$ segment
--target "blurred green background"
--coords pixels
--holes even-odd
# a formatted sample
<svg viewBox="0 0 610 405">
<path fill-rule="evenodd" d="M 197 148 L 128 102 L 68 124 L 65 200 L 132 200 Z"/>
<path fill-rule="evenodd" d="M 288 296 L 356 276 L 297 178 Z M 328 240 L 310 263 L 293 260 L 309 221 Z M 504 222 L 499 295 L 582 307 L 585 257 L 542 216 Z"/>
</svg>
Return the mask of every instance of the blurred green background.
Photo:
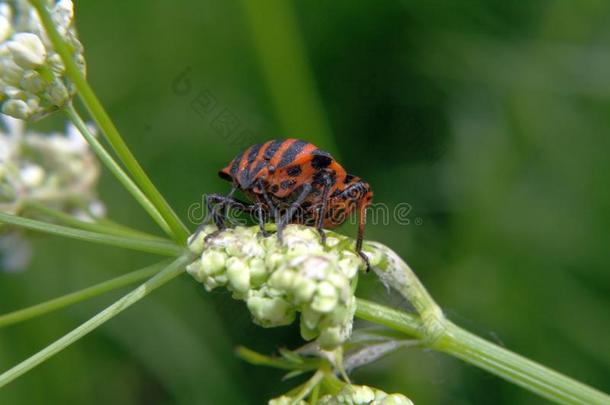
<svg viewBox="0 0 610 405">
<path fill-rule="evenodd" d="M 393 247 L 410 263 L 452 320 L 491 340 L 603 390 L 610 391 L 610 184 L 610 2 L 601 0 L 508 2 L 499 0 L 358 2 L 350 1 L 145 1 L 78 1 L 77 23 L 89 66 L 89 79 L 138 158 L 181 217 L 205 193 L 227 191 L 227 184 L 216 177 L 216 172 L 247 144 L 280 137 L 301 137 L 333 152 L 349 170 L 371 182 L 377 200 L 392 208 L 401 203 L 411 204 L 410 224 L 369 224 L 367 236 Z M 206 293 L 202 286 L 183 276 L 0 392 L 0 404 L 258 404 L 291 388 L 295 381 L 281 382 L 282 373 L 241 363 L 232 352 L 237 344 L 270 353 L 280 346 L 296 347 L 301 343 L 297 327 L 262 329 L 251 324 L 246 309 L 223 292 Z M 418 404 L 537 404 L 545 401 L 458 360 L 428 351 L 408 349 L 354 373 L 353 381 L 405 394 Z M 155 261 L 148 255 L 36 235 L 33 266 L 21 274 L 0 273 L 0 311 L 4 313 L 101 281 Z M 122 293 L 116 292 L 52 315 L 0 330 L 0 368 L 7 369 L 82 322 Z M 147 230 L 155 230 L 153 224 L 110 175 L 104 172 L 99 191 L 112 219 Z M 370 275 L 361 278 L 362 295 L 388 302 L 384 288 Z M 59 116 L 40 125 L 61 127 Z M 353 226 L 342 230 L 354 235 Z"/>
</svg>

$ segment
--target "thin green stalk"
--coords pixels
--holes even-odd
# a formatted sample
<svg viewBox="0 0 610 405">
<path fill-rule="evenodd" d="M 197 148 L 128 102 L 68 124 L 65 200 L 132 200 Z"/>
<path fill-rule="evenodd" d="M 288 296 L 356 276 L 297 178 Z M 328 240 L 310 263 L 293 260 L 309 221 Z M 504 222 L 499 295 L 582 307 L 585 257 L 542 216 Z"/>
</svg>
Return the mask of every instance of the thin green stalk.
<svg viewBox="0 0 610 405">
<path fill-rule="evenodd" d="M 188 256 L 181 256 L 153 277 L 99 313 L 70 332 L 32 356 L 0 375 L 0 388 L 6 385 L 17 378 L 50 358 L 62 350 L 74 343 L 146 296 L 155 289 L 165 284 L 184 272 L 185 266 L 192 258 Z"/>
<path fill-rule="evenodd" d="M 242 346 L 239 346 L 236 350 L 236 355 L 245 361 L 253 365 L 258 365 L 276 368 L 286 370 L 295 370 L 295 365 L 289 362 L 283 358 L 275 357 L 264 355 Z"/>
<path fill-rule="evenodd" d="M 81 229 L 112 235 L 134 237 L 149 239 L 170 241 L 169 240 L 152 235 L 133 229 L 126 227 L 107 224 L 96 221 L 94 222 L 83 221 L 67 213 L 49 207 L 36 201 L 26 201 L 24 207 L 26 210 L 33 211 L 59 221 L 65 225 Z"/>
<path fill-rule="evenodd" d="M 420 339 L 424 339 L 423 326 L 421 320 L 416 316 L 405 312 L 392 309 L 377 303 L 359 298 L 357 298 L 357 306 L 355 316 L 361 319 L 388 327 L 416 338 Z"/>
<path fill-rule="evenodd" d="M 53 22 L 50 14 L 45 6 L 46 2 L 39 0 L 29 0 L 37 12 L 49 38 L 64 64 L 68 76 L 74 84 L 83 103 L 129 172 L 133 176 L 133 180 L 156 208 L 171 230 L 174 238 L 179 244 L 183 244 L 189 235 L 189 231 L 163 197 L 146 174 L 122 138 L 117 129 L 86 80 L 78 68 L 72 56 L 72 51 L 69 45 L 64 42 Z"/>
<path fill-rule="evenodd" d="M 319 369 L 314 374 L 302 387 L 295 397 L 294 395 L 290 405 L 296 405 L 302 400 L 306 398 L 312 391 L 316 386 L 318 386 L 324 377 L 326 371 Z"/>
<path fill-rule="evenodd" d="M 148 238 L 167 240 L 166 238 L 157 236 L 140 230 L 134 229 L 130 227 L 120 223 L 113 221 L 106 217 L 97 218 L 96 222 L 109 228 L 112 228 L 120 232 L 120 231 L 125 232 L 125 236 L 131 233 L 131 236 L 138 237 L 150 237 Z"/>
<path fill-rule="evenodd" d="M 65 111 L 69 118 L 79 130 L 80 132 L 90 145 L 99 158 L 126 189 L 138 202 L 151 217 L 167 234 L 171 236 L 172 232 L 168 225 L 157 209 L 131 179 L 115 161 L 111 155 L 106 151 L 102 145 L 89 130 L 87 126 L 79 115 L 71 103 L 66 107 Z"/>
<path fill-rule="evenodd" d="M 5 314 L 0 316 L 0 328 L 28 320 L 69 306 L 100 295 L 107 292 L 141 281 L 152 276 L 168 265 L 170 261 L 165 261 L 134 271 L 126 274 L 94 285 L 32 306 Z"/>
<path fill-rule="evenodd" d="M 171 242 L 113 235 L 77 229 L 21 217 L 1 212 L 0 213 L 0 223 L 4 223 L 28 229 L 45 233 L 77 239 L 85 241 L 98 243 L 168 256 L 177 256 L 183 252 L 183 248 Z"/>
</svg>

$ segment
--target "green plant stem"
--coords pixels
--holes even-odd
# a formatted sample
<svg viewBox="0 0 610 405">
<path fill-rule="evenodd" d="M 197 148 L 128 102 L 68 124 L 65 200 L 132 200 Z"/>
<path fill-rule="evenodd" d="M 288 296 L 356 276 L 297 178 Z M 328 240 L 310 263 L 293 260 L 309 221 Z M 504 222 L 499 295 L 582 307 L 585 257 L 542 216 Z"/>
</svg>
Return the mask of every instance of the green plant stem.
<svg viewBox="0 0 610 405">
<path fill-rule="evenodd" d="M 64 64 L 68 76 L 77 88 L 79 96 L 87 109 L 108 140 L 110 144 L 133 178 L 135 182 L 156 208 L 171 230 L 174 238 L 178 244 L 184 244 L 189 234 L 188 230 L 160 193 L 146 174 L 122 138 L 120 134 L 90 86 L 80 71 L 73 59 L 71 47 L 62 39 L 55 26 L 43 0 L 29 0 L 37 12 L 49 38 Z"/>
<path fill-rule="evenodd" d="M 5 314 L 0 316 L 0 328 L 21 322 L 52 312 L 100 295 L 107 292 L 141 281 L 152 276 L 168 265 L 170 261 L 165 261 L 134 271 L 126 274 L 94 285 L 32 306 Z"/>
<path fill-rule="evenodd" d="M 93 222 L 83 221 L 71 215 L 56 209 L 50 208 L 36 201 L 26 201 L 23 207 L 27 210 L 33 211 L 58 221 L 65 225 L 81 229 L 112 235 L 143 238 L 149 239 L 170 241 L 169 240 L 152 235 L 130 228 L 113 224 L 105 223 L 101 223 L 97 221 Z"/>
<path fill-rule="evenodd" d="M 0 223 L 5 223 L 32 230 L 50 234 L 103 244 L 163 255 L 172 256 L 176 256 L 182 253 L 185 249 L 171 242 L 167 242 L 160 240 L 154 240 L 114 235 L 77 229 L 21 217 L 1 212 L 0 213 Z"/>
<path fill-rule="evenodd" d="M 172 231 L 162 216 L 156 208 L 113 158 L 104 148 L 102 145 L 89 130 L 87 126 L 79 115 L 71 103 L 64 109 L 67 115 L 90 145 L 99 158 L 126 189 L 151 217 L 168 235 L 172 236 Z"/>
<path fill-rule="evenodd" d="M 595 389 L 534 362 L 469 333 L 448 320 L 412 270 L 397 254 L 387 247 L 378 243 L 367 243 L 364 250 L 379 262 L 373 268 L 382 282 L 396 290 L 412 304 L 417 313 L 412 315 L 359 299 L 357 305 L 356 316 L 403 332 L 420 340 L 422 346 L 447 353 L 490 372 L 552 401 L 564 404 L 610 404 L 610 396 Z"/>
<path fill-rule="evenodd" d="M 178 258 L 165 268 L 147 281 L 99 313 L 70 332 L 32 356 L 0 375 L 0 387 L 4 386 L 25 373 L 47 360 L 51 357 L 80 339 L 90 332 L 97 328 L 146 296 L 155 289 L 163 285 L 184 272 L 185 266 L 192 258 L 186 255 Z"/>
<path fill-rule="evenodd" d="M 425 336 L 428 330 L 419 317 L 359 298 L 357 304 L 356 316 L 362 319 L 389 327 L 419 339 L 422 346 L 446 353 L 461 359 L 555 402 L 565 404 L 610 404 L 610 396 L 597 390 L 552 370 L 476 336 L 468 332 L 444 318 L 441 322 L 440 333 L 436 332 L 437 336 L 432 340 L 430 336 Z"/>
<path fill-rule="evenodd" d="M 598 404 L 610 404 L 610 396 L 579 382 L 478 337 L 454 324 L 445 320 L 443 335 L 430 347 L 436 350 L 450 354 L 499 376 L 511 382 L 536 393 L 541 396 L 558 403 L 591 405 Z"/>
</svg>

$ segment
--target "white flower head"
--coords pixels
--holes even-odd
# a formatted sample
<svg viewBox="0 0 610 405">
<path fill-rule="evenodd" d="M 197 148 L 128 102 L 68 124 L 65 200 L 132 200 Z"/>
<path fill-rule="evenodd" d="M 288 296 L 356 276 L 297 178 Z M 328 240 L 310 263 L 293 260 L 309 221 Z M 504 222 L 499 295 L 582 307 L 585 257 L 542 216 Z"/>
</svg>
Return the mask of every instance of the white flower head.
<svg viewBox="0 0 610 405">
<path fill-rule="evenodd" d="M 99 176 L 99 164 L 88 145 L 72 125 L 68 124 L 64 132 L 42 133 L 25 130 L 23 121 L 0 114 L 0 211 L 15 214 L 20 214 L 28 202 L 43 204 L 48 207 L 69 213 L 80 219 L 90 221 L 105 214 L 105 207 L 97 197 L 96 189 Z M 13 232 L 10 228 L 0 227 L 0 236 L 6 254 L 2 260 L 6 263 L 19 264 L 27 260 L 26 249 L 14 249 L 18 259 L 8 259 L 9 246 L 23 246 L 14 244 L 15 238 L 8 238 Z M 20 267 L 6 265 L 7 268 Z"/>
<path fill-rule="evenodd" d="M 305 340 L 315 340 L 323 349 L 333 349 L 346 341 L 351 334 L 356 303 L 352 288 L 359 269 L 363 266 L 362 261 L 354 260 L 354 252 L 338 248 L 346 244 L 336 244 L 332 247 L 321 244 L 318 233 L 314 229 L 303 226 L 291 225 L 285 228 L 283 244 L 275 236 L 261 237 L 258 227 L 239 227 L 225 230 L 205 240 L 216 229 L 210 225 L 189 240 L 189 248 L 200 257 L 187 267 L 187 271 L 209 290 L 220 287 L 229 289 L 235 298 L 245 301 L 255 323 L 265 327 L 281 326 L 292 323 L 299 312 L 300 318 L 301 335 Z"/>
<path fill-rule="evenodd" d="M 65 68 L 47 35 L 34 8 L 25 0 L 0 1 L 0 112 L 21 119 L 37 119 L 65 106 L 71 99 L 75 92 L 74 85 L 64 76 Z M 85 64 L 82 45 L 78 39 L 74 26 L 73 4 L 71 0 L 45 0 L 53 21 L 60 34 L 73 51 L 73 58 L 80 70 L 85 74 Z"/>
</svg>

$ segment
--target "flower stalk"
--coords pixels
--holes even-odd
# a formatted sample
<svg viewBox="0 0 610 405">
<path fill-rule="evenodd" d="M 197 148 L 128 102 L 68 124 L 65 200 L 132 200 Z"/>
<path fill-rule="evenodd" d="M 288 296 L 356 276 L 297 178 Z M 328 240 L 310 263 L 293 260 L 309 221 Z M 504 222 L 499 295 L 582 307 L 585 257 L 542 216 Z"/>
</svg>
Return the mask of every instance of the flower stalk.
<svg viewBox="0 0 610 405">
<path fill-rule="evenodd" d="M 34 216 L 30 214 L 41 215 L 54 220 L 63 225 L 85 230 L 113 235 L 147 239 L 162 240 L 167 242 L 168 240 L 145 232 L 116 224 L 111 224 L 106 221 L 102 222 L 101 219 L 96 219 L 94 222 L 82 220 L 72 215 L 66 213 L 62 211 L 51 208 L 39 202 L 33 200 L 29 201 L 26 200 L 23 205 L 24 212 L 24 216 L 29 217 Z"/>
<path fill-rule="evenodd" d="M 168 235 L 172 234 L 171 230 L 163 217 L 157 209 L 125 172 L 90 131 L 72 104 L 70 103 L 65 110 L 68 117 L 87 141 L 98 157 L 105 165 L 108 169 L 151 217 Z"/>
<path fill-rule="evenodd" d="M 70 47 L 63 39 L 59 33 L 43 0 L 29 0 L 37 12 L 49 38 L 64 64 L 67 75 L 74 84 L 83 103 L 128 171 L 133 177 L 134 181 L 155 207 L 170 228 L 172 236 L 177 243 L 184 243 L 189 234 L 188 230 L 152 182 L 138 162 L 124 141 L 119 132 L 73 59 Z"/>
<path fill-rule="evenodd" d="M 169 260 L 158 263 L 94 285 L 26 308 L 14 311 L 0 316 L 0 328 L 25 321 L 45 314 L 59 310 L 79 302 L 98 296 L 102 294 L 143 280 L 151 277 L 169 264 Z"/>
<path fill-rule="evenodd" d="M 184 272 L 184 267 L 192 258 L 186 255 L 176 259 L 161 271 L 144 283 L 106 308 L 102 311 L 70 332 L 32 356 L 0 375 L 0 388 L 37 366 L 111 319 L 146 296 L 154 290 L 168 282 Z"/>
<path fill-rule="evenodd" d="M 171 256 L 176 256 L 182 253 L 185 249 L 171 242 L 162 240 L 146 239 L 139 237 L 135 237 L 121 236 L 72 228 L 4 213 L 0 211 L 0 224 L 8 224 L 40 232 L 97 243 L 157 254 Z"/>
</svg>

